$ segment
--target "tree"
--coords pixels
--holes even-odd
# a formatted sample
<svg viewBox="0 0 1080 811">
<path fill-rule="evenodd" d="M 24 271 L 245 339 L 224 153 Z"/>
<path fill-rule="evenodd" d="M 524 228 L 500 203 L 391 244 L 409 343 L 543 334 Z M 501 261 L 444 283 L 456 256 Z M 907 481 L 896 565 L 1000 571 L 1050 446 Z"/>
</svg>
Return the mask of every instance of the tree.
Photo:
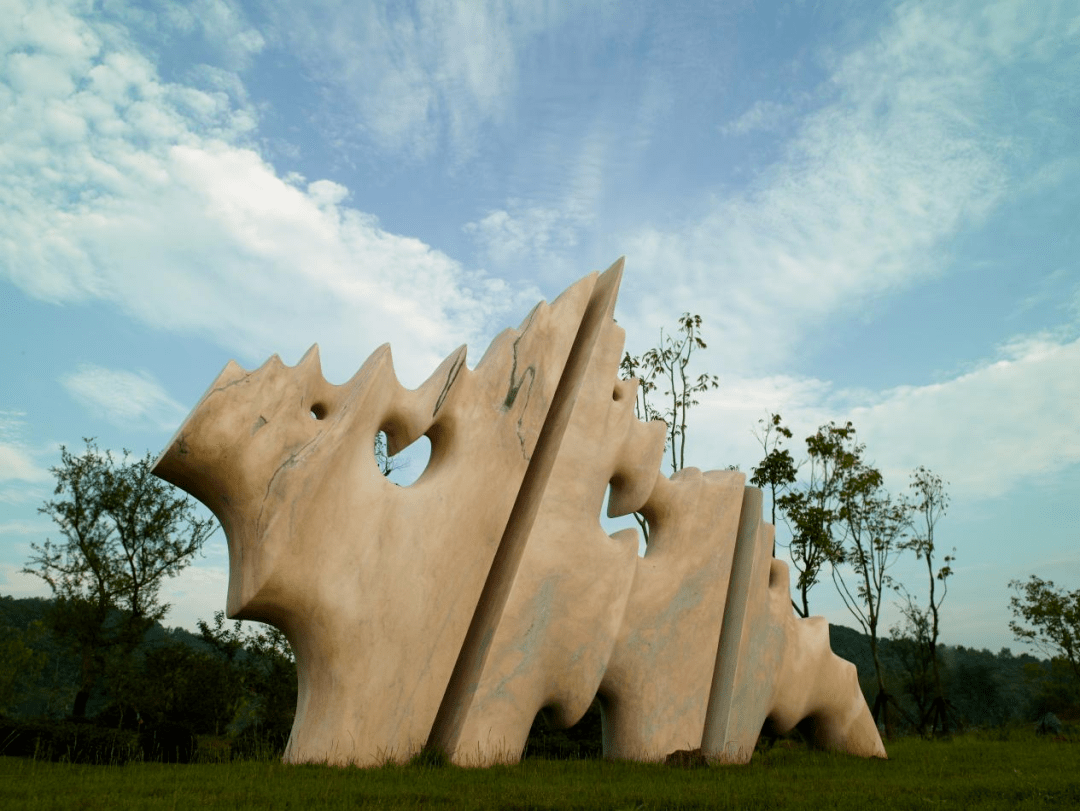
<svg viewBox="0 0 1080 811">
<path fill-rule="evenodd" d="M 402 469 L 408 466 L 408 461 L 403 461 L 397 456 L 392 456 L 388 454 L 386 434 L 382 431 L 376 432 L 374 443 L 374 453 L 377 466 L 384 477 L 389 477 L 396 470 Z"/>
<path fill-rule="evenodd" d="M 791 439 L 792 431 L 783 424 L 780 414 L 770 413 L 768 420 L 758 420 L 763 429 L 758 437 L 766 454 L 760 465 L 753 468 L 750 483 L 761 488 L 768 488 L 770 495 L 772 526 L 776 527 L 777 495 L 785 490 L 797 480 L 797 468 L 789 450 L 780 447 L 783 439 Z M 774 558 L 776 544 L 774 534 Z"/>
<path fill-rule="evenodd" d="M 34 649 L 33 644 L 39 640 L 44 632 L 40 622 L 34 622 L 25 631 L 0 623 L 0 714 L 7 713 L 18 701 L 20 697 L 37 679 L 45 660 L 44 654 Z"/>
<path fill-rule="evenodd" d="M 913 472 L 910 486 L 915 492 L 915 501 L 911 508 L 916 515 L 916 530 L 902 547 L 914 551 L 918 559 L 926 562 L 928 581 L 928 603 L 925 609 L 920 608 L 906 590 L 900 589 L 906 600 L 904 612 L 913 626 L 919 628 L 921 633 L 917 650 L 925 657 L 924 668 L 929 677 L 933 693 L 927 706 L 920 705 L 920 731 L 932 730 L 947 733 L 949 725 L 950 706 L 943 692 L 938 653 L 941 607 L 947 595 L 947 582 L 952 573 L 955 552 L 943 556 L 940 567 L 935 569 L 935 529 L 938 522 L 947 512 L 949 500 L 943 480 L 921 465 Z M 936 587 L 939 582 L 941 586 L 939 595 Z"/>
<path fill-rule="evenodd" d="M 902 690 L 913 702 L 919 719 L 926 719 L 930 713 L 935 694 L 934 674 L 932 670 L 929 640 L 929 617 L 915 602 L 909 601 L 900 607 L 904 623 L 894 625 L 891 631 L 892 650 L 901 667 L 900 676 Z"/>
<path fill-rule="evenodd" d="M 626 353 L 619 366 L 624 379 L 639 378 L 639 384 L 635 406 L 636 416 L 643 421 L 664 420 L 667 426 L 665 450 L 670 452 L 670 462 L 672 474 L 685 467 L 685 451 L 689 409 L 699 404 L 696 395 L 718 388 L 719 382 L 717 375 L 701 374 L 695 378 L 689 370 L 690 361 L 695 350 L 708 348 L 701 334 L 702 316 L 685 313 L 679 319 L 676 337 L 666 333 L 661 328 L 659 344 L 638 357 Z M 648 543 L 648 525 L 643 515 L 634 513 Z M 664 385 L 661 408 L 654 404 L 651 395 L 660 389 Z"/>
<path fill-rule="evenodd" d="M 792 564 L 798 573 L 795 585 L 800 599 L 791 601 L 796 613 L 805 618 L 809 616 L 808 593 L 818 583 L 824 567 L 833 564 L 842 557 L 840 545 L 833 532 L 840 519 L 841 495 L 845 482 L 860 461 L 861 450 L 855 445 L 855 429 L 849 421 L 843 427 L 831 422 L 806 439 L 809 479 L 801 489 L 790 489 L 776 500 L 792 534 L 789 551 Z"/>
<path fill-rule="evenodd" d="M 702 316 L 683 313 L 678 322 L 678 337 L 666 335 L 661 328 L 659 344 L 637 359 L 626 353 L 620 366 L 626 377 L 640 377 L 639 400 L 635 404 L 638 418 L 644 420 L 663 419 L 668 429 L 666 448 L 671 454 L 670 462 L 673 473 L 684 468 L 688 410 L 699 403 L 694 396 L 719 387 L 718 376 L 703 373 L 695 378 L 688 371 L 690 360 L 695 350 L 708 348 L 701 336 Z M 650 401 L 649 394 L 659 388 L 658 380 L 664 380 L 664 408 L 657 408 Z"/>
<path fill-rule="evenodd" d="M 132 461 L 127 450 L 118 462 L 109 451 L 101 453 L 92 439 L 86 439 L 86 450 L 78 457 L 61 446 L 61 465 L 50 469 L 56 479 L 55 497 L 38 509 L 56 521 L 64 540 L 56 544 L 47 539 L 43 545 L 36 544 L 24 572 L 38 576 L 50 586 L 56 599 L 49 623 L 72 643 L 80 655 L 80 679 L 72 715 L 83 717 L 90 694 L 105 669 L 106 656 L 111 652 L 128 653 L 137 645 L 146 629 L 166 615 L 169 606 L 160 602 L 159 591 L 164 578 L 175 576 L 189 564 L 216 527 L 214 519 L 197 517 L 194 503 L 185 496 L 173 497 L 171 487 L 151 474 L 152 456 Z"/>
<path fill-rule="evenodd" d="M 879 625 L 886 590 L 895 585 L 888 571 L 902 551 L 902 536 L 910 525 L 911 504 L 902 499 L 894 499 L 885 489 L 881 473 L 861 460 L 865 446 L 857 443 L 851 433 L 849 447 L 841 447 L 841 453 L 846 459 L 842 467 L 845 471 L 839 496 L 841 505 L 839 515 L 843 530 L 843 539 L 831 566 L 832 578 L 845 605 L 868 636 L 875 670 L 878 692 L 872 709 L 875 721 L 884 716 L 887 725 L 888 704 L 898 706 L 886 687 L 883 668 L 879 653 Z M 849 566 L 850 576 L 844 573 Z"/>
<path fill-rule="evenodd" d="M 1016 593 L 1010 598 L 1010 608 L 1015 617 L 1024 622 L 1010 621 L 1009 627 L 1017 639 L 1033 644 L 1053 660 L 1061 660 L 1067 664 L 1080 682 L 1080 589 L 1070 592 L 1058 587 L 1052 582 L 1032 575 L 1026 583 L 1016 580 L 1010 581 L 1010 586 Z"/>
<path fill-rule="evenodd" d="M 236 621 L 230 630 L 225 624 L 224 612 L 219 611 L 214 614 L 214 627 L 202 620 L 198 622 L 201 638 L 221 656 L 237 678 L 235 698 L 230 707 L 229 733 L 234 735 L 249 734 L 261 738 L 275 747 L 284 746 L 289 734 L 297 704 L 297 674 L 294 654 L 284 634 L 276 628 L 259 624 L 259 631 L 242 628 L 241 622 Z"/>
</svg>

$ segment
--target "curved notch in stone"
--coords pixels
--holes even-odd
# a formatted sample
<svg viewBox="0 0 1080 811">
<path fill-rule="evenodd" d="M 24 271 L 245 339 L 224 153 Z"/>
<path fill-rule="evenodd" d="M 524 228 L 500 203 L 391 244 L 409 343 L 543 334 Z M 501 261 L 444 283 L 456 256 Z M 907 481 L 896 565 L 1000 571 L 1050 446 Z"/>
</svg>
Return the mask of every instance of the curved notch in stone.
<svg viewBox="0 0 1080 811">
<path fill-rule="evenodd" d="M 701 750 L 707 757 L 745 761 L 766 719 L 777 729 L 807 721 L 820 745 L 864 755 L 885 756 L 851 666 L 831 654 L 823 621 L 793 618 L 784 566 L 771 558 L 771 527 L 761 521 L 760 494 L 739 473 L 687 469 L 669 479 L 659 473 L 666 432 L 663 423 L 639 423 L 633 412 L 635 382 L 616 379 L 625 335 L 612 319 L 623 260 L 602 274 L 591 274 L 496 337 L 474 370 L 467 369 L 465 347 L 453 352 L 416 391 L 399 384 L 388 345 L 378 348 L 348 382 L 336 387 L 323 378 L 316 346 L 293 368 L 274 356 L 252 373 L 230 361 L 157 459 L 153 472 L 203 501 L 222 522 L 230 552 L 228 615 L 271 623 L 285 632 L 297 657 L 299 698 L 285 760 L 369 764 L 406 759 L 425 745 L 443 750 L 457 763 L 481 764 L 518 759 L 536 711 L 547 707 L 556 723 L 572 725 L 600 695 L 607 756 L 658 760 L 674 750 Z M 372 465 L 372 442 L 381 429 L 392 455 L 426 434 L 432 443 L 429 465 L 412 487 L 396 487 Z M 653 528 L 646 556 L 637 557 L 637 531 L 603 532 L 598 517 L 610 485 L 609 515 L 643 511 Z"/>
</svg>

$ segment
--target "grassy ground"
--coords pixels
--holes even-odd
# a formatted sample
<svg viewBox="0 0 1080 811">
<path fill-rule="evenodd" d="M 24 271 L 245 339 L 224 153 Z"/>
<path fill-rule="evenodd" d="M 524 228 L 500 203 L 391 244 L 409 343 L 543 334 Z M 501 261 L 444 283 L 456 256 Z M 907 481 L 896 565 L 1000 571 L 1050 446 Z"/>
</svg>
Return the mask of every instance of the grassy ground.
<svg viewBox="0 0 1080 811">
<path fill-rule="evenodd" d="M 964 808 L 1080 808 L 1080 743 L 1022 735 L 1003 740 L 970 735 L 943 742 L 901 740 L 889 744 L 890 761 L 871 761 L 796 748 L 776 748 L 755 755 L 751 765 L 686 770 L 655 765 L 597 761 L 526 761 L 516 766 L 474 769 L 391 766 L 374 769 L 343 769 L 318 766 L 286 766 L 274 761 L 247 761 L 224 764 L 173 765 L 134 763 L 122 766 L 83 766 L 16 758 L 0 758 L 0 807 L 14 809 L 228 808 L 232 809 L 325 808 L 538 808 L 627 809 L 660 808 L 819 809 Z"/>
</svg>

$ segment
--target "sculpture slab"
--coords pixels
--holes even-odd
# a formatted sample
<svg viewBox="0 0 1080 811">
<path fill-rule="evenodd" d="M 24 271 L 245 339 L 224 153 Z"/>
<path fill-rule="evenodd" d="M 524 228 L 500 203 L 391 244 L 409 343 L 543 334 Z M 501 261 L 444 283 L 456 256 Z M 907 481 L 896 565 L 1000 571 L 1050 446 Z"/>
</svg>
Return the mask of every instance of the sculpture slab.
<svg viewBox="0 0 1080 811">
<path fill-rule="evenodd" d="M 805 721 L 817 744 L 863 756 L 886 757 L 851 665 L 831 653 L 824 619 L 798 620 L 789 606 L 787 568 L 771 556 L 772 528 L 761 520 L 761 495 L 737 472 L 684 469 L 669 479 L 659 472 L 666 434 L 664 423 L 642 423 L 634 417 L 635 382 L 616 378 L 625 334 L 612 318 L 623 262 L 583 278 L 550 304 L 540 302 L 518 329 L 501 333 L 472 371 L 460 347 L 416 391 L 403 389 L 394 374 L 389 346 L 382 346 L 343 386 L 330 385 L 321 374 L 317 346 L 291 369 L 275 356 L 251 373 L 229 362 L 155 463 L 154 472 L 206 503 L 222 523 L 230 549 L 228 616 L 273 624 L 285 633 L 296 655 L 299 693 L 286 761 L 368 765 L 407 759 L 424 747 L 440 749 L 456 763 L 477 765 L 518 760 L 537 712 L 547 707 L 556 723 L 570 727 L 600 697 L 606 756 L 658 760 L 675 750 L 700 748 L 711 759 L 747 761 L 765 722 L 781 732 Z M 414 484 L 400 488 L 381 475 L 372 453 L 377 432 L 384 430 L 391 455 L 426 434 L 432 444 L 429 464 Z M 636 529 L 608 535 L 598 520 L 607 494 L 610 517 L 641 511 L 651 526 L 647 552 L 639 558 Z"/>
</svg>

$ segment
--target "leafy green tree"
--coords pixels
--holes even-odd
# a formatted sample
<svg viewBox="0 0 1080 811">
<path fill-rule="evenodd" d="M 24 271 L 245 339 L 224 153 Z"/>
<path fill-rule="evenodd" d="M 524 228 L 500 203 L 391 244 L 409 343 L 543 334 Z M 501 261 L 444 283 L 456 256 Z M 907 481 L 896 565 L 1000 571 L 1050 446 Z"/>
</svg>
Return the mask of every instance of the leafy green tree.
<svg viewBox="0 0 1080 811">
<path fill-rule="evenodd" d="M 708 348 L 701 335 L 702 316 L 685 313 L 679 318 L 677 336 L 668 335 L 661 330 L 659 344 L 636 358 L 626 353 L 620 365 L 626 378 L 638 377 L 641 382 L 638 392 L 639 398 L 635 405 L 640 420 L 664 419 L 668 430 L 666 448 L 670 453 L 670 465 L 673 473 L 685 467 L 685 450 L 689 409 L 699 404 L 696 395 L 718 388 L 719 382 L 717 375 L 701 374 L 696 377 L 689 371 L 690 361 L 695 350 Z M 655 406 L 650 398 L 651 393 L 660 389 L 663 384 L 662 407 Z"/>
<path fill-rule="evenodd" d="M 1031 643 L 1054 660 L 1062 660 L 1072 671 L 1077 681 L 1080 681 L 1080 589 L 1070 592 L 1036 576 L 1031 576 L 1027 582 L 1016 580 L 1010 581 L 1010 586 L 1016 593 L 1010 598 L 1010 609 L 1018 621 L 1010 621 L 1009 627 L 1017 639 Z"/>
<path fill-rule="evenodd" d="M 898 704 L 887 690 L 879 643 L 879 627 L 885 595 L 896 583 L 888 571 L 902 552 L 902 537 L 910 525 L 911 505 L 902 499 L 895 499 L 885 490 L 881 473 L 863 461 L 865 446 L 856 442 L 853 432 L 840 451 L 845 472 L 840 492 L 840 519 L 843 537 L 831 567 L 832 578 L 845 605 L 869 638 L 877 683 L 877 695 L 872 709 L 875 719 L 884 718 L 888 728 L 888 706 Z"/>
<path fill-rule="evenodd" d="M 40 622 L 35 622 L 25 631 L 0 623 L 0 714 L 8 712 L 21 696 L 37 679 L 45 660 L 44 654 L 35 650 L 32 645 L 42 636 L 44 630 Z"/>
<path fill-rule="evenodd" d="M 1023 674 L 1027 697 L 1026 715 L 1027 719 L 1038 719 L 1048 712 L 1054 713 L 1060 718 L 1080 718 L 1080 691 L 1078 691 L 1076 677 L 1067 660 L 1057 656 L 1049 661 L 1029 662 L 1024 665 Z"/>
<path fill-rule="evenodd" d="M 789 450 L 780 446 L 784 439 L 791 439 L 792 431 L 783 425 L 781 415 L 772 413 L 767 420 L 758 420 L 762 428 L 758 437 L 766 454 L 759 466 L 753 468 L 750 483 L 769 492 L 771 507 L 771 523 L 776 528 L 777 505 L 778 496 L 797 480 L 798 469 Z M 774 535 L 774 557 L 776 544 Z"/>
<path fill-rule="evenodd" d="M 261 626 L 259 631 L 246 630 L 238 620 L 228 628 L 222 611 L 214 613 L 214 626 L 200 620 L 198 625 L 202 639 L 214 648 L 228 663 L 236 681 L 227 729 L 233 735 L 252 735 L 278 748 L 284 746 L 290 732 L 297 703 L 297 680 L 295 658 L 284 634 L 273 626 Z"/>
<path fill-rule="evenodd" d="M 119 705 L 147 725 L 168 722 L 181 724 L 194 732 L 221 734 L 231 719 L 238 692 L 238 686 L 230 665 L 214 654 L 198 650 L 185 641 L 168 638 L 163 642 L 149 648 L 138 663 L 137 672 L 129 680 Z"/>
<path fill-rule="evenodd" d="M 839 540 L 843 490 L 847 479 L 861 462 L 861 449 L 855 444 L 855 429 L 849 421 L 843 427 L 831 422 L 820 427 L 816 433 L 806 438 L 808 480 L 800 487 L 792 487 L 777 499 L 777 504 L 784 516 L 792 535 L 789 550 L 791 561 L 798 574 L 795 585 L 799 599 L 791 601 L 796 613 L 805 618 L 810 615 L 809 592 L 818 583 L 825 568 L 842 559 L 842 548 Z"/>
<path fill-rule="evenodd" d="M 930 655 L 928 615 L 919 606 L 910 601 L 900 607 L 904 621 L 892 627 L 890 634 L 893 654 L 899 663 L 899 681 L 903 693 L 909 697 L 914 705 L 918 719 L 926 718 L 931 709 L 935 693 L 934 675 Z"/>
<path fill-rule="evenodd" d="M 696 376 L 689 370 L 691 359 L 695 351 L 708 348 L 701 334 L 702 316 L 685 313 L 679 318 L 676 335 L 666 334 L 661 328 L 659 344 L 638 357 L 626 353 L 620 364 L 620 370 L 624 379 L 636 378 L 640 381 L 635 402 L 635 413 L 642 421 L 663 420 L 667 426 L 666 451 L 670 453 L 670 463 L 672 474 L 685 467 L 685 452 L 689 410 L 700 403 L 696 396 L 719 387 L 718 376 L 704 373 Z M 648 543 L 648 525 L 643 515 L 634 514 Z"/>
<path fill-rule="evenodd" d="M 101 452 L 91 439 L 86 439 L 86 450 L 78 456 L 61 447 L 61 464 L 51 469 L 56 480 L 55 497 L 38 509 L 57 523 L 64 541 L 32 545 L 33 552 L 24 571 L 42 578 L 51 588 L 56 599 L 49 623 L 76 648 L 80 657 L 80 679 L 71 714 L 84 717 L 89 696 L 104 672 L 109 653 L 126 654 L 136 647 L 147 629 L 166 615 L 169 607 L 158 599 L 163 579 L 174 576 L 189 564 L 216 527 L 216 521 L 197 517 L 194 503 L 185 496 L 173 496 L 173 488 L 151 475 L 152 457 L 132 460 L 128 451 L 117 461 L 109 451 Z"/>
<path fill-rule="evenodd" d="M 939 567 L 935 561 L 936 550 L 935 527 L 948 510 L 949 500 L 943 480 L 921 465 L 912 474 L 910 488 L 916 493 L 912 508 L 915 516 L 914 531 L 902 547 L 915 552 L 917 559 L 926 563 L 928 586 L 928 601 L 925 608 L 921 608 L 906 589 L 900 588 L 906 604 L 903 610 L 914 628 L 919 630 L 917 650 L 924 658 L 923 668 L 927 671 L 933 694 L 926 706 L 920 705 L 919 731 L 948 732 L 951 714 L 950 705 L 943 690 L 938 651 L 941 607 L 947 595 L 948 578 L 952 575 L 955 552 L 942 556 Z"/>
</svg>

